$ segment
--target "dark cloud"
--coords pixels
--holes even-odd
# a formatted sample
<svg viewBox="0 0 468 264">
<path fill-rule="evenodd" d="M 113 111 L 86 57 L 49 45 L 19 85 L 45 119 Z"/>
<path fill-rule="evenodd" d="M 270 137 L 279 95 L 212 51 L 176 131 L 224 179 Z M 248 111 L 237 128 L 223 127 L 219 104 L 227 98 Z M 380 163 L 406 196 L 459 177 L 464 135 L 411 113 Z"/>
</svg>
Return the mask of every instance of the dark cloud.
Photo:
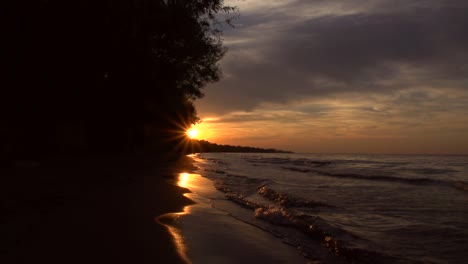
<svg viewBox="0 0 468 264">
<path fill-rule="evenodd" d="M 282 110 L 276 111 L 273 110 L 268 112 L 232 113 L 222 117 L 222 119 L 217 119 L 204 121 L 210 123 L 242 123 L 261 122 L 265 121 L 270 122 L 270 121 L 279 122 L 283 124 L 289 124 L 294 123 L 303 122 L 311 118 L 308 114 L 298 111 L 286 111 Z"/>
<path fill-rule="evenodd" d="M 421 87 L 449 88 L 462 89 L 468 88 L 468 5 L 463 1 L 354 1 L 341 4 L 337 1 L 296 1 L 278 9 L 266 11 L 258 10 L 248 13 L 243 13 L 238 22 L 240 27 L 226 33 L 226 42 L 231 49 L 222 64 L 226 79 L 206 89 L 207 99 L 200 104 L 201 111 L 214 112 L 228 112 L 232 110 L 250 110 L 265 102 L 285 103 L 312 96 L 319 98 L 339 94 L 343 92 L 364 92 L 387 93 L 402 89 Z M 309 16 L 300 14 L 303 10 L 325 9 L 328 6 L 335 8 L 337 12 L 329 11 Z"/>
</svg>

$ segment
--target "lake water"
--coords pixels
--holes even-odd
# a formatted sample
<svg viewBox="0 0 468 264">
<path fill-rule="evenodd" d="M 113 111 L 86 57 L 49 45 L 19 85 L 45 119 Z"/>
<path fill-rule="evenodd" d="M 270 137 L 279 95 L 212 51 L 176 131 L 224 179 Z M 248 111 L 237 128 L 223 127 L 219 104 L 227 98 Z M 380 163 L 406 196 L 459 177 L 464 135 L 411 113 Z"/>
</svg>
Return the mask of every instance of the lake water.
<svg viewBox="0 0 468 264">
<path fill-rule="evenodd" d="M 283 243 L 291 246 L 304 256 L 325 262 L 364 263 L 465 263 L 468 259 L 468 156 L 368 155 L 308 154 L 262 154 L 228 153 L 205 153 L 194 155 L 197 173 L 211 181 L 215 188 L 223 193 L 225 198 L 205 196 L 211 207 L 225 213 L 235 221 L 246 223 L 272 235 Z"/>
</svg>

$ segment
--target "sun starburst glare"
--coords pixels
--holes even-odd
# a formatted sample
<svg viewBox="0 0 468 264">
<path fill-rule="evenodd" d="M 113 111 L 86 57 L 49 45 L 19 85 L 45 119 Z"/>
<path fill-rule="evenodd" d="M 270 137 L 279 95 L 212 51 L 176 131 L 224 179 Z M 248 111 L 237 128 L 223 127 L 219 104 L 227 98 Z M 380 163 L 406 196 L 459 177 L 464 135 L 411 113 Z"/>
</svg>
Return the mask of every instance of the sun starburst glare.
<svg viewBox="0 0 468 264">
<path fill-rule="evenodd" d="M 196 138 L 198 134 L 198 130 L 194 128 L 192 128 L 188 130 L 187 131 L 186 133 L 189 138 L 194 139 Z"/>
</svg>

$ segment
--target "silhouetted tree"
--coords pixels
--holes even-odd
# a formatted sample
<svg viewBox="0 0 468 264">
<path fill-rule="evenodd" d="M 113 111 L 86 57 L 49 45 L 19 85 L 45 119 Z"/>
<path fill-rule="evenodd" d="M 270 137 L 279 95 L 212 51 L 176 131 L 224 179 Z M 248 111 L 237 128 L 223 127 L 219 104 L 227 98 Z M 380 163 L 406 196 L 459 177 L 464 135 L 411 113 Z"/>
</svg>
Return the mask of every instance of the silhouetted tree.
<svg viewBox="0 0 468 264">
<path fill-rule="evenodd" d="M 7 71 L 0 104 L 3 120 L 0 131 L 2 138 L 2 152 L 28 153 L 32 155 L 72 151 L 119 152 L 149 146 L 160 151 L 170 149 L 182 136 L 185 129 L 198 120 L 193 101 L 203 96 L 201 89 L 208 83 L 218 81 L 220 77 L 218 62 L 225 52 L 221 40 L 217 14 L 234 12 L 234 8 L 225 6 L 222 0 L 75 0 L 71 1 L 55 0 L 39 0 L 35 1 L 15 0 L 4 4 L 4 9 L 7 14 L 3 39 L 5 46 L 3 50 Z"/>
</svg>

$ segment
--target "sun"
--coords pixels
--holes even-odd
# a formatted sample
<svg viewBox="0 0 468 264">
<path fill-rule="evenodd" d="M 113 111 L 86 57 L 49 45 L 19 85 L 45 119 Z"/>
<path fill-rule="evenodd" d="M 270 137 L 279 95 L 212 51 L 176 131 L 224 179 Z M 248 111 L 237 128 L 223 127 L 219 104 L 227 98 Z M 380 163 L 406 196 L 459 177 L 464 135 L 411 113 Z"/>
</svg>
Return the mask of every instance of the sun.
<svg viewBox="0 0 468 264">
<path fill-rule="evenodd" d="M 187 136 L 192 139 L 196 138 L 196 137 L 198 134 L 198 130 L 193 128 L 192 128 L 188 130 L 187 129 L 186 134 Z"/>
</svg>

